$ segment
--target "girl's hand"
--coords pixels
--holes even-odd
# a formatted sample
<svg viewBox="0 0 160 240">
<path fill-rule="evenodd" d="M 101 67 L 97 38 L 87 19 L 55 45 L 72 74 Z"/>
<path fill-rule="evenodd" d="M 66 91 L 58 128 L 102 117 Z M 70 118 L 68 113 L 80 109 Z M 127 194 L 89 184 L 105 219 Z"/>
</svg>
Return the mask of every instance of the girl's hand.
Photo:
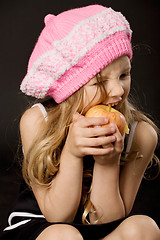
<svg viewBox="0 0 160 240">
<path fill-rule="evenodd" d="M 108 121 L 107 119 L 103 118 L 86 118 L 80 114 L 76 113 L 73 118 L 73 120 L 70 126 L 69 131 L 64 148 L 65 152 L 65 154 L 67 150 L 67 154 L 71 155 L 77 158 L 82 158 L 87 155 L 101 156 L 103 157 L 113 152 L 113 147 L 112 143 L 116 141 L 116 137 L 117 133 L 115 136 L 113 134 L 116 132 L 114 127 L 109 127 L 101 128 L 103 127 L 98 127 L 96 126 L 101 126 L 107 123 Z"/>
<path fill-rule="evenodd" d="M 121 154 L 124 148 L 124 136 L 121 135 L 117 126 L 115 126 L 117 125 L 113 123 L 109 125 L 111 126 L 106 128 L 113 128 L 114 130 L 114 132 L 112 136 L 115 137 L 115 141 L 114 142 L 102 145 L 102 148 L 106 149 L 110 149 L 110 152 L 108 154 L 101 156 L 95 155 L 93 156 L 96 163 L 103 165 L 111 165 L 115 164 L 120 163 L 120 160 Z"/>
</svg>

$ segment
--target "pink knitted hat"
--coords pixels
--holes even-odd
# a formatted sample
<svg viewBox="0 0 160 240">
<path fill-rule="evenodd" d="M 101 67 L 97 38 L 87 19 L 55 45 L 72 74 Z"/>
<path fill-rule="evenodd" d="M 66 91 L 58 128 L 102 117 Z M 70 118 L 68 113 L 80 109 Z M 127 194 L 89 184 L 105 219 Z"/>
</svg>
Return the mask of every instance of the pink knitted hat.
<svg viewBox="0 0 160 240">
<path fill-rule="evenodd" d="M 129 24 L 125 18 L 120 12 L 116 12 L 110 8 L 99 5 L 92 5 L 84 7 L 68 10 L 56 16 L 50 14 L 45 17 L 45 26 L 40 35 L 29 60 L 28 69 L 27 73 L 21 84 L 20 90 L 28 95 L 38 98 L 43 98 L 49 95 L 53 97 L 58 104 L 66 99 L 85 84 L 107 65 L 115 59 L 123 55 L 127 55 L 131 60 L 132 56 L 131 37 L 132 32 L 130 28 Z"/>
</svg>

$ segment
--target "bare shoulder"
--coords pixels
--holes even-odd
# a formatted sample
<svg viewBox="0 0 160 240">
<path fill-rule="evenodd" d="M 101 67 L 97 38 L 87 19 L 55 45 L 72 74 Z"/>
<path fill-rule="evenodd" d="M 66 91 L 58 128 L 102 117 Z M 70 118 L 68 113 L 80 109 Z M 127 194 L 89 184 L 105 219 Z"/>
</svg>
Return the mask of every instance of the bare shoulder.
<svg viewBox="0 0 160 240">
<path fill-rule="evenodd" d="M 143 121 L 139 122 L 136 128 L 135 134 L 136 140 L 141 141 L 139 142 L 143 141 L 149 144 L 157 144 L 158 136 L 157 138 L 157 133 L 153 127 L 148 123 Z"/>
<path fill-rule="evenodd" d="M 158 140 L 157 132 L 155 130 L 149 123 L 142 121 L 140 122 L 139 122 L 136 128 L 135 132 L 134 141 L 133 139 L 133 144 L 138 150 L 139 151 L 144 155 L 148 155 L 153 154 L 154 151 L 156 147 Z"/>
<path fill-rule="evenodd" d="M 40 109 L 38 108 L 40 107 L 35 106 L 35 107 L 27 109 L 22 116 L 20 122 L 20 126 L 21 130 L 27 127 L 28 128 L 36 127 L 38 123 L 39 123 L 43 122 L 44 118 Z"/>
<path fill-rule="evenodd" d="M 36 106 L 34 107 L 29 109 L 25 111 L 21 118 L 20 123 L 20 132 L 23 148 L 25 153 L 26 152 L 27 152 L 31 144 L 31 143 L 38 133 L 41 128 L 42 124 L 44 124 L 45 123 L 44 116 L 43 117 L 41 110 L 39 109 L 40 108 Z"/>
</svg>

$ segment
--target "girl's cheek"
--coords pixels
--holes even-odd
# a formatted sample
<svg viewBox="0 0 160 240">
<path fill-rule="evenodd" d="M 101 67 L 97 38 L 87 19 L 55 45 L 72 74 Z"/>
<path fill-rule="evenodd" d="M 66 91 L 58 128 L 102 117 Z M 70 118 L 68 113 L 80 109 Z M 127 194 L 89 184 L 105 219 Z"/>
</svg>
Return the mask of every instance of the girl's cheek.
<svg viewBox="0 0 160 240">
<path fill-rule="evenodd" d="M 84 93 L 84 99 L 83 97 L 84 101 L 83 103 L 84 113 L 85 113 L 87 112 L 89 108 L 95 105 L 97 101 L 97 90 L 96 92 L 95 88 L 91 87 L 89 90 L 85 90 Z"/>
</svg>

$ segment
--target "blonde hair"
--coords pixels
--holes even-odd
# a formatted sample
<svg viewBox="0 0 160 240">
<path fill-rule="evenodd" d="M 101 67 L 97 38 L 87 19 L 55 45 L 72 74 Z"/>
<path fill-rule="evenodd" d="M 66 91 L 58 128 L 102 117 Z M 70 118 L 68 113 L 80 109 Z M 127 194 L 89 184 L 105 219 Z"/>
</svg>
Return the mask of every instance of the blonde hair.
<svg viewBox="0 0 160 240">
<path fill-rule="evenodd" d="M 22 168 L 23 176 L 26 182 L 30 185 L 33 183 L 46 187 L 50 187 L 54 178 L 58 172 L 60 163 L 60 157 L 62 149 L 63 148 L 74 113 L 78 112 L 83 114 L 83 97 L 85 89 L 83 86 L 79 91 L 75 92 L 73 95 L 63 102 L 59 104 L 57 104 L 52 100 L 48 108 L 48 121 L 44 123 L 33 143 L 25 158 L 24 159 Z M 158 128 L 156 126 L 145 114 L 138 110 L 132 105 L 128 99 L 126 99 L 123 104 L 120 110 L 125 117 L 128 124 L 130 124 L 134 121 L 144 121 L 148 123 L 158 132 Z M 84 223 L 89 223 L 87 220 L 87 216 L 89 212 L 93 207 L 92 203 L 89 201 L 90 185 L 88 188 L 88 182 L 86 185 L 85 180 L 83 182 L 82 205 L 84 209 L 82 219 Z M 106 96 L 106 93 L 103 84 L 98 78 L 97 74 L 97 80 L 100 84 L 99 85 L 102 95 L 100 101 Z M 84 179 L 92 179 L 92 171 L 84 168 Z"/>
<path fill-rule="evenodd" d="M 34 140 L 32 145 L 23 161 L 22 170 L 25 181 L 30 185 L 31 182 L 48 187 L 51 185 L 53 179 L 56 175 L 59 169 L 59 161 L 62 148 L 63 148 L 70 124 L 72 120 L 73 114 L 79 111 L 80 106 L 83 99 L 82 93 L 82 89 L 81 89 L 74 94 L 68 99 L 60 104 L 56 104 L 53 99 L 48 109 L 47 115 L 48 119 L 47 122 L 42 121 L 42 126 L 35 139 Z"/>
</svg>

